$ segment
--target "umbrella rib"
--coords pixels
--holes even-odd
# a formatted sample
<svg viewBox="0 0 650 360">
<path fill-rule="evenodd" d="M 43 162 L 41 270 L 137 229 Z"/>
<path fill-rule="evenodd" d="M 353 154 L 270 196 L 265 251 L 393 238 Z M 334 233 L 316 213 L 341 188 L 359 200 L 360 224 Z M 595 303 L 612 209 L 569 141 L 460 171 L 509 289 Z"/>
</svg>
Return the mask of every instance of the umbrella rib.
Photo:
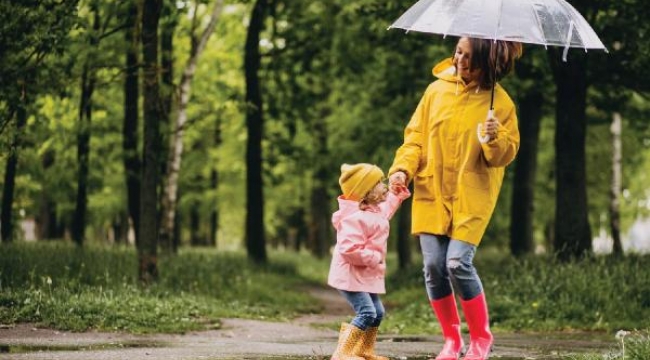
<svg viewBox="0 0 650 360">
<path fill-rule="evenodd" d="M 453 16 L 453 17 L 449 23 L 449 25 L 446 31 L 444 32 L 443 37 L 444 39 L 448 34 L 450 29 L 454 23 L 459 13 L 459 11 L 456 11 Z M 461 1 L 459 0 L 454 0 L 454 2 L 458 3 Z M 452 35 L 454 35 L 453 33 Z"/>
<path fill-rule="evenodd" d="M 416 19 L 412 20 L 410 25 L 408 29 L 405 29 L 407 33 L 412 30 L 412 29 L 419 20 L 423 17 L 426 12 L 426 11 L 427 10 L 423 11 L 418 15 Z M 440 0 L 433 0 L 429 2 L 425 8 L 426 9 L 427 9 L 434 3 L 438 2 Z M 424 1 L 426 0 L 422 0 L 420 1 Z M 418 4 L 416 2 L 416 4 L 414 6 Z"/>
<path fill-rule="evenodd" d="M 556 17 L 551 17 L 555 26 L 555 28 L 557 32 L 557 34 L 562 34 L 562 31 L 561 31 L 559 22 L 554 18 Z M 551 44 L 553 45 L 558 46 L 562 46 L 565 44 Z M 552 0 L 555 1 L 557 3 L 562 0 Z M 548 10 L 548 8 L 546 8 L 547 13 L 551 14 L 550 13 Z"/>
<path fill-rule="evenodd" d="M 501 20 L 503 12 L 503 5 L 504 1 L 502 0 L 501 0 L 501 4 L 500 4 L 498 17 L 496 26 L 493 37 L 494 39 L 495 40 L 496 40 L 498 36 L 501 23 Z"/>
<path fill-rule="evenodd" d="M 537 22 L 538 27 L 540 30 L 541 35 L 544 42 L 545 49 L 546 48 L 548 48 L 548 41 L 545 34 L 543 26 L 538 14 L 533 5 L 531 5 L 531 7 L 533 14 L 534 17 Z"/>
<path fill-rule="evenodd" d="M 558 1 L 565 10 L 567 14 L 570 14 L 571 19 L 569 20 L 573 22 L 577 24 L 577 22 L 573 20 L 574 16 L 571 6 L 567 7 L 567 3 L 563 0 L 558 0 Z M 580 31 L 576 31 L 577 36 L 585 49 L 585 51 L 587 51 L 586 44 L 584 40 L 580 34 Z M 571 37 L 569 39 L 573 38 L 573 34 L 570 34 Z M 567 46 L 571 47 L 570 42 Z M 571 27 L 571 31 L 573 30 Z"/>
</svg>

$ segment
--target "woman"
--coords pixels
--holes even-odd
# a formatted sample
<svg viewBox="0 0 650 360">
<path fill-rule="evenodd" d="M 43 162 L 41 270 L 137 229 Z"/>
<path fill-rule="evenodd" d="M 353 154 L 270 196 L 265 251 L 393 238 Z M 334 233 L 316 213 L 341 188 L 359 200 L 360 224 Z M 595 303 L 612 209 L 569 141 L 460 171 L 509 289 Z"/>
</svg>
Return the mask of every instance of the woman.
<svg viewBox="0 0 650 360">
<path fill-rule="evenodd" d="M 470 345 L 464 360 L 488 359 L 494 339 L 489 328 L 487 305 L 481 281 L 473 264 L 473 258 L 493 212 L 502 183 L 505 167 L 514 159 L 519 147 L 519 134 L 514 103 L 503 88 L 496 82 L 512 70 L 515 60 L 521 56 L 522 46 L 518 43 L 468 38 L 460 38 L 453 57 L 434 66 L 433 73 L 439 79 L 429 85 L 405 130 L 404 143 L 398 150 L 389 172 L 391 189 L 396 191 L 412 180 L 414 184 L 412 232 L 419 236 L 423 256 L 425 284 L 430 303 L 441 326 L 445 342 L 436 360 L 458 360 L 463 347 L 460 329 L 460 321 L 454 294 L 458 294 L 470 334 Z M 478 135 L 490 137 L 486 142 L 478 141 L 477 130 L 479 123 L 485 132 Z M 490 107 L 493 87 L 494 111 L 487 115 Z"/>
</svg>

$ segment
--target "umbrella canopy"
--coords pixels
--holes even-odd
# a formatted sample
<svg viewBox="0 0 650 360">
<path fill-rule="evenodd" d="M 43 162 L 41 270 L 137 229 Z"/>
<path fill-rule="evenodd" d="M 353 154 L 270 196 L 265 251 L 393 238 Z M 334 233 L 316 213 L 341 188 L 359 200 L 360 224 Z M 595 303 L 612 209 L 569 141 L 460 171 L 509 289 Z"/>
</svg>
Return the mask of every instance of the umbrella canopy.
<svg viewBox="0 0 650 360">
<path fill-rule="evenodd" d="M 563 56 L 565 60 L 568 48 L 600 49 L 607 50 L 592 28 L 578 11 L 564 0 L 420 0 L 410 8 L 388 28 L 399 28 L 404 30 L 456 36 L 521 42 L 549 46 L 560 46 L 565 48 Z"/>
</svg>

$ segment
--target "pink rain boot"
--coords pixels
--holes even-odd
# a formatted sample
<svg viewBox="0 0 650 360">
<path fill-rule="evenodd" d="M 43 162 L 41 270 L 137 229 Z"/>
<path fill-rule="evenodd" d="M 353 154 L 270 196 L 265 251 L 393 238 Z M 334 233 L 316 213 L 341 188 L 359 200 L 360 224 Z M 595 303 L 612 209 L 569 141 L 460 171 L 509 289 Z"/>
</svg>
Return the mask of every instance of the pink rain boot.
<svg viewBox="0 0 650 360">
<path fill-rule="evenodd" d="M 470 333 L 470 346 L 463 360 L 483 360 L 488 359 L 492 348 L 493 338 L 489 328 L 489 321 L 487 305 L 484 293 L 481 294 L 470 300 L 460 300 Z"/>
<path fill-rule="evenodd" d="M 442 328 L 443 336 L 445 341 L 442 349 L 435 359 L 436 360 L 458 360 L 463 348 L 463 342 L 460 329 L 460 320 L 454 295 L 453 294 L 438 300 L 431 300 L 430 303 Z"/>
</svg>

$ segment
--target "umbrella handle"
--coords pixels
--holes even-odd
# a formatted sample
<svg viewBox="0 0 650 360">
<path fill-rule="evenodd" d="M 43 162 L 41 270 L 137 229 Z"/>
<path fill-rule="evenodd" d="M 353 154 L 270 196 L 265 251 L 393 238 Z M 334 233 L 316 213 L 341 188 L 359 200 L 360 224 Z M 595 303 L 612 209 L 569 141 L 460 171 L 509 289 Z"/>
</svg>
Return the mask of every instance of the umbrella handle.
<svg viewBox="0 0 650 360">
<path fill-rule="evenodd" d="M 477 136 L 480 143 L 483 144 L 489 142 L 491 138 L 489 134 L 487 134 L 483 135 L 483 123 L 478 123 L 477 128 Z M 488 112 L 487 119 L 492 118 L 494 115 L 494 111 L 495 110 L 491 109 Z"/>
</svg>

